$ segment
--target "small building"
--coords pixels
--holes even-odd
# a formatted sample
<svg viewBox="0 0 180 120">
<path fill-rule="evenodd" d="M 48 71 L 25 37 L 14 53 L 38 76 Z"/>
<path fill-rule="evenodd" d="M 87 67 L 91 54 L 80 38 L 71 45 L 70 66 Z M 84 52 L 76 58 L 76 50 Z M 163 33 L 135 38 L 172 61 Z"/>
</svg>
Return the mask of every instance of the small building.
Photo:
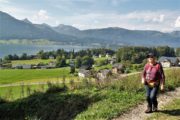
<svg viewBox="0 0 180 120">
<path fill-rule="evenodd" d="M 23 68 L 21 64 L 12 64 L 12 68 L 15 69 L 22 69 Z"/>
<path fill-rule="evenodd" d="M 50 61 L 52 62 L 49 62 L 48 66 L 51 68 L 55 68 L 56 66 L 56 62 Z"/>
<path fill-rule="evenodd" d="M 112 74 L 111 70 L 107 69 L 102 70 L 98 71 L 97 76 L 98 79 L 103 80 L 107 78 L 111 75 L 112 75 Z"/>
<path fill-rule="evenodd" d="M 177 57 L 179 62 L 178 65 L 179 67 L 180 65 L 180 57 Z"/>
<path fill-rule="evenodd" d="M 90 70 L 80 69 L 78 73 L 78 76 L 83 78 L 88 77 L 90 77 L 91 73 Z"/>
<path fill-rule="evenodd" d="M 98 58 L 98 56 L 97 55 L 93 55 L 93 58 Z"/>
<path fill-rule="evenodd" d="M 22 67 L 22 69 L 31 69 L 32 67 L 32 65 L 28 64 L 23 64 Z"/>
<path fill-rule="evenodd" d="M 71 66 L 75 66 L 75 60 L 71 59 L 69 62 L 70 67 Z"/>
<path fill-rule="evenodd" d="M 107 58 L 111 57 L 110 56 L 107 52 L 106 57 Z"/>
<path fill-rule="evenodd" d="M 112 65 L 116 63 L 116 59 L 110 58 L 109 60 L 108 58 L 108 63 Z"/>
<path fill-rule="evenodd" d="M 112 73 L 116 74 L 120 74 L 124 72 L 124 66 L 122 64 L 118 63 L 117 63 L 113 65 L 112 68 Z"/>
<path fill-rule="evenodd" d="M 48 57 L 50 58 L 48 59 L 54 59 L 56 58 L 52 55 Z"/>
<path fill-rule="evenodd" d="M 178 66 L 179 65 L 179 61 L 177 57 L 168 57 L 162 56 L 164 57 L 160 57 L 158 61 L 162 64 L 163 67 L 165 67 Z"/>
<path fill-rule="evenodd" d="M 14 69 L 31 69 L 32 67 L 32 65 L 28 64 L 13 64 L 12 67 Z"/>
<path fill-rule="evenodd" d="M 91 66 L 87 65 L 83 65 L 78 69 L 90 70 L 91 68 Z"/>
<path fill-rule="evenodd" d="M 47 65 L 42 65 L 38 67 L 41 69 L 48 69 L 50 67 Z"/>
</svg>

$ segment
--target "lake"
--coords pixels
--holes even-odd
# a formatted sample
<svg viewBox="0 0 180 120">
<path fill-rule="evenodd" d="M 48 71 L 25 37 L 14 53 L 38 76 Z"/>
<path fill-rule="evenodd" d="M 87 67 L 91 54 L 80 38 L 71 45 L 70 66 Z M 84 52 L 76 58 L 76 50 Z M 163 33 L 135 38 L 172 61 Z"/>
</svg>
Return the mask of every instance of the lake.
<svg viewBox="0 0 180 120">
<path fill-rule="evenodd" d="M 56 45 L 52 44 L 48 45 L 32 45 L 16 44 L 0 44 L 0 58 L 2 58 L 7 55 L 12 54 L 12 55 L 14 54 L 21 55 L 23 53 L 27 53 L 28 55 L 32 55 L 37 53 L 38 51 L 42 50 L 46 51 L 50 51 L 59 49 L 63 49 L 67 51 L 73 50 L 74 48 L 74 51 L 78 51 L 83 49 L 94 48 L 93 46 L 86 46 L 70 45 Z"/>
</svg>

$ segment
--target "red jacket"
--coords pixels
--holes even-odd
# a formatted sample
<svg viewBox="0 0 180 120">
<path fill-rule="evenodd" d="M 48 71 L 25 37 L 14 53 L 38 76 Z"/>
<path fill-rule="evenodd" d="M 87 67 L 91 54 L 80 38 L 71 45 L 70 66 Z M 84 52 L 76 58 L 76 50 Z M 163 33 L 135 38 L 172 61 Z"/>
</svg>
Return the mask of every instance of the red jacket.
<svg viewBox="0 0 180 120">
<path fill-rule="evenodd" d="M 160 63 L 156 63 L 153 65 L 149 65 L 151 64 L 147 63 L 144 68 L 142 75 L 142 76 L 145 80 L 146 83 L 150 83 L 154 82 L 158 84 L 161 83 L 161 84 L 165 84 L 165 77 L 163 69 Z"/>
</svg>

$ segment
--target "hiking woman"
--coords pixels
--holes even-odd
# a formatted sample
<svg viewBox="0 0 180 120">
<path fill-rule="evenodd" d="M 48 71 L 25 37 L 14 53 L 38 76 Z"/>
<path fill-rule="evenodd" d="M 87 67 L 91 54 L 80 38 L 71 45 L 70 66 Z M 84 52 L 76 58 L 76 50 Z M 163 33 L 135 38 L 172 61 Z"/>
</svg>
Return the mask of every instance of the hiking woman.
<svg viewBox="0 0 180 120">
<path fill-rule="evenodd" d="M 165 78 L 164 72 L 161 64 L 157 62 L 156 61 L 155 57 L 153 53 L 149 53 L 147 56 L 147 61 L 148 61 L 146 65 L 145 64 L 144 69 L 142 75 L 142 84 L 144 84 L 146 89 L 146 99 L 148 104 L 147 106 L 147 110 L 146 108 L 145 113 L 149 113 L 156 112 L 158 108 L 157 94 L 159 89 L 159 86 L 162 91 L 164 90 Z"/>
</svg>

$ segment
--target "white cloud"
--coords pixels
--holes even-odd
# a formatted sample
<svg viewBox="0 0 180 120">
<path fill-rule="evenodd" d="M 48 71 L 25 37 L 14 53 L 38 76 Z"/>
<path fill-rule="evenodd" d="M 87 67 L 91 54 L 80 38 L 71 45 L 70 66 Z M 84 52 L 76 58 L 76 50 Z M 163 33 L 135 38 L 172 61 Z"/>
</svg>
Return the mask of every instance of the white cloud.
<svg viewBox="0 0 180 120">
<path fill-rule="evenodd" d="M 0 3 L 9 3 L 9 0 L 0 0 Z"/>
<path fill-rule="evenodd" d="M 154 19 L 151 21 L 155 22 L 159 22 L 160 23 L 164 21 L 164 16 L 166 16 L 162 14 L 160 15 L 159 16 L 159 17 L 152 18 Z"/>
<path fill-rule="evenodd" d="M 172 24 L 177 17 L 177 16 L 179 13 L 179 11 L 135 11 L 126 14 L 114 13 L 95 13 L 83 14 L 65 17 L 60 18 L 62 23 L 72 25 L 79 28 L 80 29 L 86 29 L 112 27 L 120 27 L 130 29 L 150 30 L 155 30 L 166 31 L 179 30 L 175 28 L 174 29 L 174 24 L 172 27 Z"/>
<path fill-rule="evenodd" d="M 111 0 L 112 4 L 112 5 L 117 6 L 121 3 L 124 2 L 128 2 L 130 0 Z"/>
<path fill-rule="evenodd" d="M 174 26 L 178 28 L 180 27 L 180 17 L 179 15 L 175 21 L 175 25 Z"/>
<path fill-rule="evenodd" d="M 48 15 L 46 10 L 40 10 L 33 16 L 32 20 L 33 18 L 33 21 L 37 21 L 40 22 L 48 20 L 50 17 Z"/>
</svg>

